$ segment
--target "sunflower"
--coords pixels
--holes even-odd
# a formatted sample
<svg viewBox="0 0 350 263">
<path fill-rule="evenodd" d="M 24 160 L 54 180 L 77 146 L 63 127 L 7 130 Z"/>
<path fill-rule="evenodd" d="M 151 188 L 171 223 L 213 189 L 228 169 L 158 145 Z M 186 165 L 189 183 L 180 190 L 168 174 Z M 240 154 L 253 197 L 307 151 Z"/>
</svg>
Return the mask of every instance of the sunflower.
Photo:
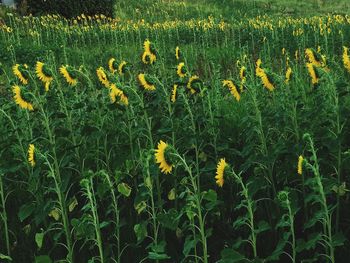
<svg viewBox="0 0 350 263">
<path fill-rule="evenodd" d="M 116 58 L 111 58 L 108 63 L 109 69 L 112 74 L 114 74 L 117 70 L 115 67 L 116 60 L 114 59 Z"/>
<path fill-rule="evenodd" d="M 167 152 L 169 149 L 169 145 L 161 140 L 158 144 L 157 148 L 155 151 L 156 164 L 157 162 L 161 171 L 162 172 L 166 174 L 171 173 L 172 169 L 173 169 L 173 165 L 169 163 L 169 162 L 166 157 L 167 153 Z"/>
<path fill-rule="evenodd" d="M 315 65 L 311 63 L 307 63 L 306 66 L 308 70 L 309 74 L 310 78 L 311 76 L 311 81 L 313 85 L 314 85 L 318 84 L 319 80 L 319 79 L 316 72 Z"/>
<path fill-rule="evenodd" d="M 182 62 L 178 64 L 177 69 L 177 74 L 180 78 L 184 78 L 186 75 L 186 71 L 185 64 L 186 63 Z"/>
<path fill-rule="evenodd" d="M 21 71 L 21 65 L 17 64 L 12 67 L 12 68 L 14 75 L 18 77 L 18 78 L 22 84 L 26 85 L 28 84 L 28 80 L 23 74 Z M 28 67 L 25 63 L 23 66 L 26 69 L 28 69 Z"/>
<path fill-rule="evenodd" d="M 313 50 L 314 49 L 307 48 L 305 51 L 306 56 L 309 62 L 318 67 L 325 67 L 326 65 L 326 57 L 324 56 L 319 57 L 321 58 L 317 58 L 317 55 L 320 56 L 317 52 L 316 56 Z"/>
<path fill-rule="evenodd" d="M 59 71 L 65 79 L 69 85 L 74 86 L 77 84 L 77 79 L 73 77 L 72 76 L 70 72 L 69 74 L 69 67 L 67 66 L 61 66 L 59 69 Z"/>
<path fill-rule="evenodd" d="M 190 90 L 191 94 L 195 94 L 196 92 L 197 91 L 193 88 L 193 84 L 196 82 L 199 82 L 199 77 L 195 75 L 190 77 L 188 82 L 187 84 L 187 88 Z"/>
<path fill-rule="evenodd" d="M 33 168 L 35 165 L 35 160 L 34 156 L 35 150 L 35 146 L 32 144 L 29 145 L 28 154 L 28 161 Z"/>
<path fill-rule="evenodd" d="M 176 60 L 179 60 L 180 58 L 180 48 L 177 46 L 175 49 L 175 54 Z"/>
<path fill-rule="evenodd" d="M 171 102 L 175 103 L 176 102 L 177 90 L 178 86 L 179 85 L 175 84 L 173 86 L 171 98 Z"/>
<path fill-rule="evenodd" d="M 223 187 L 224 181 L 224 179 L 225 169 L 228 168 L 228 164 L 226 162 L 224 158 L 221 158 L 218 164 L 217 165 L 216 173 L 215 180 L 216 178 L 216 183 L 219 187 Z"/>
<path fill-rule="evenodd" d="M 111 84 L 110 83 L 104 70 L 103 67 L 101 67 L 96 70 L 96 71 L 98 78 L 103 85 L 108 88 L 109 88 Z"/>
<path fill-rule="evenodd" d="M 116 99 L 119 98 L 119 100 L 118 102 L 126 106 L 128 105 L 128 98 L 125 96 L 123 91 L 117 88 L 115 84 L 112 84 L 110 88 L 110 94 L 111 102 L 114 103 L 118 100 Z"/>
<path fill-rule="evenodd" d="M 118 66 L 118 71 L 119 75 L 123 75 L 125 73 L 126 69 L 127 62 L 126 61 L 122 61 Z"/>
<path fill-rule="evenodd" d="M 147 65 L 148 64 L 153 64 L 156 60 L 156 55 L 150 52 L 144 52 L 142 56 L 142 62 Z"/>
<path fill-rule="evenodd" d="M 261 80 L 263 84 L 264 87 L 270 91 L 273 91 L 275 88 L 273 84 L 269 79 L 269 78 L 264 69 L 262 68 L 261 67 L 261 63 L 262 65 L 261 59 L 258 59 L 256 63 L 256 76 L 258 76 Z"/>
<path fill-rule="evenodd" d="M 289 83 L 290 80 L 292 75 L 292 71 L 291 67 L 288 67 L 285 75 L 285 82 L 286 84 Z"/>
<path fill-rule="evenodd" d="M 240 95 L 240 94 L 237 89 L 234 83 L 232 82 L 234 81 L 228 80 L 224 80 L 222 83 L 224 88 L 226 85 L 230 91 L 230 92 L 234 97 L 237 101 L 240 101 L 241 96 Z"/>
<path fill-rule="evenodd" d="M 148 81 L 147 80 L 147 76 L 144 74 L 140 74 L 139 73 L 138 78 L 140 84 L 145 90 L 152 91 L 156 90 L 156 88 L 153 84 Z"/>
<path fill-rule="evenodd" d="M 33 111 L 34 109 L 32 104 L 24 100 L 21 95 L 21 89 L 18 85 L 14 85 L 12 89 L 13 89 L 15 103 L 19 105 L 21 108 L 26 109 L 30 111 Z"/>
<path fill-rule="evenodd" d="M 36 64 L 35 71 L 38 78 L 44 83 L 50 83 L 53 79 L 52 75 L 48 72 L 48 70 L 46 66 L 43 62 L 38 61 Z"/>
<path fill-rule="evenodd" d="M 304 158 L 303 157 L 301 154 L 298 159 L 297 172 L 299 175 L 302 175 Z"/>
<path fill-rule="evenodd" d="M 240 74 L 240 78 L 243 83 L 245 83 L 246 79 L 246 67 L 242 66 L 240 69 L 239 76 Z"/>
<path fill-rule="evenodd" d="M 343 48 L 344 52 L 343 50 L 343 54 L 342 58 L 345 69 L 350 73 L 350 59 L 348 53 L 348 48 L 344 46 Z"/>
</svg>

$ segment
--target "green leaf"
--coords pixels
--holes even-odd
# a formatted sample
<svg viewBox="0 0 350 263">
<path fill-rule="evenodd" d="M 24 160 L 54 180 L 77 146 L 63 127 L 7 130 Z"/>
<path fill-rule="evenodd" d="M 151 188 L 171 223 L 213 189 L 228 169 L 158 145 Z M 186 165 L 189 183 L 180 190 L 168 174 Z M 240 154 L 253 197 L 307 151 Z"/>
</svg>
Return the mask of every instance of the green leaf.
<svg viewBox="0 0 350 263">
<path fill-rule="evenodd" d="M 230 248 L 226 248 L 221 251 L 221 255 L 222 259 L 218 262 L 221 263 L 230 263 L 239 262 L 243 260 L 245 260 L 245 258 L 243 255 L 236 251 Z"/>
<path fill-rule="evenodd" d="M 191 237 L 189 236 L 187 236 L 185 242 L 183 250 L 183 254 L 186 256 L 189 255 L 189 254 L 191 251 L 196 245 L 198 241 L 196 240 L 191 239 Z"/>
<path fill-rule="evenodd" d="M 173 188 L 169 191 L 168 196 L 168 198 L 170 201 L 175 200 L 176 196 L 176 192 L 175 188 Z"/>
<path fill-rule="evenodd" d="M 35 240 L 39 250 L 42 248 L 43 241 L 44 237 L 44 233 L 42 232 L 40 233 L 36 233 L 35 238 Z"/>
<path fill-rule="evenodd" d="M 142 213 L 147 207 L 147 205 L 145 201 L 143 201 L 135 205 L 135 207 L 134 207 L 138 214 Z"/>
<path fill-rule="evenodd" d="M 149 252 L 148 254 L 148 258 L 154 260 L 159 260 L 170 259 L 170 257 L 166 254 L 160 254 L 153 252 Z"/>
<path fill-rule="evenodd" d="M 35 259 L 34 263 L 52 263 L 52 262 L 51 258 L 47 255 L 40 255 L 42 256 L 37 256 Z"/>
<path fill-rule="evenodd" d="M 35 205 L 32 203 L 30 204 L 26 204 L 21 206 L 19 211 L 18 216 L 21 222 L 22 222 L 26 219 L 33 213 L 35 209 Z"/>
<path fill-rule="evenodd" d="M 336 234 L 332 237 L 332 246 L 335 247 L 343 246 L 345 241 L 346 241 L 346 238 L 342 232 L 340 232 Z"/>
<path fill-rule="evenodd" d="M 143 224 L 138 224 L 134 225 L 134 231 L 136 235 L 137 239 L 138 244 L 139 243 L 142 242 L 147 235 L 147 227 L 145 223 L 141 223 Z"/>
<path fill-rule="evenodd" d="M 0 253 L 0 259 L 2 259 L 12 261 L 12 258 L 6 255 Z"/>
<path fill-rule="evenodd" d="M 119 186 L 117 187 L 119 192 L 124 195 L 124 196 L 129 197 L 131 193 L 131 187 L 129 186 L 125 183 L 121 183 L 117 185 Z"/>
<path fill-rule="evenodd" d="M 70 202 L 68 209 L 69 207 L 69 212 L 72 212 L 74 209 L 78 204 L 78 202 L 75 196 L 74 196 L 73 200 L 71 202 L 71 204 Z"/>
</svg>

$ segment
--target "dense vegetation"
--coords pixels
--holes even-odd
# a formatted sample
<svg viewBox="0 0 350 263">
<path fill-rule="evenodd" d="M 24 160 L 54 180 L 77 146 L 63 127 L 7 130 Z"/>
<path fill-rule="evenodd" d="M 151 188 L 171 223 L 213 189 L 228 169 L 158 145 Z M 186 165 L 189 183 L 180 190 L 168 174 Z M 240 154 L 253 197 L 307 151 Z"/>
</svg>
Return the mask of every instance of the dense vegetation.
<svg viewBox="0 0 350 263">
<path fill-rule="evenodd" d="M 229 8 L 238 5 L 237 1 L 209 2 L 205 6 L 200 0 L 191 2 L 158 1 L 144 9 L 136 3 L 114 9 L 116 16 L 81 14 L 72 18 L 55 15 L 19 17 L 6 11 L 0 24 L 0 192 L 0 260 L 7 262 L 307 262 L 346 262 L 350 247 L 350 208 L 349 189 L 350 125 L 348 118 L 350 111 L 350 16 L 346 14 L 325 14 L 313 15 L 315 3 L 305 2 L 311 15 L 300 17 L 300 6 L 287 1 L 269 5 L 264 0 L 244 3 L 256 8 L 245 14 L 237 7 L 234 12 L 240 16 L 231 17 Z M 330 8 L 326 5 L 319 5 L 320 11 Z M 346 2 L 339 2 L 339 6 L 346 7 Z"/>
</svg>

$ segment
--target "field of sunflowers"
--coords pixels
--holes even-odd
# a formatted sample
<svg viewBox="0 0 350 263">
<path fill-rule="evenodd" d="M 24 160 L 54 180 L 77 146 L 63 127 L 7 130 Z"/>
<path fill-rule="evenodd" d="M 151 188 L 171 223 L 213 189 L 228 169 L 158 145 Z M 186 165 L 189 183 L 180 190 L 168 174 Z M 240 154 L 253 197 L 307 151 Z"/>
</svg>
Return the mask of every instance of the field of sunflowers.
<svg viewBox="0 0 350 263">
<path fill-rule="evenodd" d="M 227 19 L 216 17 L 158 20 L 110 18 L 104 15 L 82 15 L 69 19 L 56 15 L 18 17 L 9 13 L 5 22 L 0 23 L 0 262 L 70 263 L 175 262 L 191 263 L 274 262 L 348 262 L 350 254 L 350 121 L 350 14 L 324 14 L 306 17 L 261 15 Z"/>
</svg>

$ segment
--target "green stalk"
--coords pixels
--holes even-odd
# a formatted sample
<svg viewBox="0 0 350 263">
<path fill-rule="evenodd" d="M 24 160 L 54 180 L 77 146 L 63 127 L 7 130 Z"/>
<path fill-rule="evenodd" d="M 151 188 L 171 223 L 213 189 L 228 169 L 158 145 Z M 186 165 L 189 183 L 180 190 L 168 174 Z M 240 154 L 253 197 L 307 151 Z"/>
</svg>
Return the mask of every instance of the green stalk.
<svg viewBox="0 0 350 263">
<path fill-rule="evenodd" d="M 4 174 L 0 173 L 0 197 L 1 205 L 2 209 L 1 216 L 3 222 L 4 228 L 5 242 L 7 254 L 7 256 L 10 256 L 10 244 L 8 226 L 7 220 L 6 205 L 6 200 L 5 196 L 3 183 L 2 179 L 3 175 Z"/>
</svg>

